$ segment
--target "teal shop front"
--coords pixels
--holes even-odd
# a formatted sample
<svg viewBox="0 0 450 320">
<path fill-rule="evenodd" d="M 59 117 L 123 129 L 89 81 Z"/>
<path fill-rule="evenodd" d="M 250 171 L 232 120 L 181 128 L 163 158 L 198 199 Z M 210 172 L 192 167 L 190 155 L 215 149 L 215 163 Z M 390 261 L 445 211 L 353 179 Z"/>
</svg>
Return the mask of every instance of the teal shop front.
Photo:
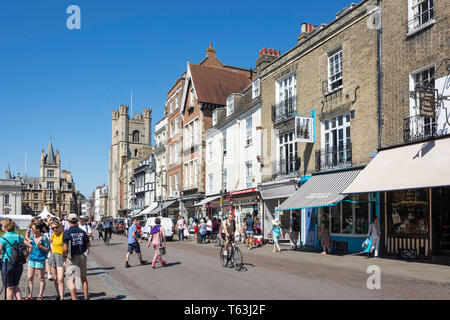
<svg viewBox="0 0 450 320">
<path fill-rule="evenodd" d="M 364 167 L 358 167 L 345 170 L 329 171 L 315 174 L 290 197 L 278 207 L 277 211 L 287 211 L 302 210 L 302 229 L 301 240 L 303 246 L 321 250 L 320 242 L 321 220 L 324 215 L 328 216 L 330 237 L 334 244 L 334 251 L 345 253 L 354 253 L 362 251 L 362 244 L 366 237 L 373 214 L 379 215 L 378 194 L 356 194 L 347 196 L 340 193 L 355 179 Z"/>
</svg>

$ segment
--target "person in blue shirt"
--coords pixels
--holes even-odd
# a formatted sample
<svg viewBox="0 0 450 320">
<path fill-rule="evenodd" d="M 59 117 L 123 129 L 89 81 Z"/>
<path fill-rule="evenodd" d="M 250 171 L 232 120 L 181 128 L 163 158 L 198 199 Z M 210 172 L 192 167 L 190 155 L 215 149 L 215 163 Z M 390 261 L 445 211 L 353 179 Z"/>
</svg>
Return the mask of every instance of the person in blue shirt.
<svg viewBox="0 0 450 320">
<path fill-rule="evenodd" d="M 2 229 L 5 233 L 0 239 L 0 250 L 3 254 L 1 272 L 4 288 L 6 288 L 6 300 L 22 300 L 22 295 L 19 284 L 23 271 L 23 264 L 12 265 L 9 261 L 12 253 L 12 245 L 22 243 L 31 248 L 31 243 L 23 237 L 15 232 L 16 225 L 14 221 L 8 218 L 2 219 Z"/>
<path fill-rule="evenodd" d="M 104 225 L 103 225 L 105 230 L 104 233 L 104 241 L 106 244 L 107 238 L 108 236 L 110 240 L 111 239 L 112 233 L 112 223 L 110 219 L 108 218 L 107 218 L 104 223 Z"/>
<path fill-rule="evenodd" d="M 141 265 L 145 265 L 146 261 L 142 259 L 142 255 L 140 247 L 141 240 L 139 238 L 137 228 L 138 220 L 135 216 L 132 221 L 132 225 L 129 227 L 128 232 L 128 248 L 126 256 L 126 262 L 125 267 L 128 268 L 130 267 L 129 262 L 129 258 L 131 254 L 132 254 L 134 250 L 138 255 L 139 260 Z"/>
<path fill-rule="evenodd" d="M 32 233 L 30 237 L 32 248 L 32 250 L 29 256 L 28 265 L 28 295 L 24 300 L 33 300 L 33 289 L 34 277 L 36 270 L 40 281 L 40 287 L 39 294 L 36 300 L 43 300 L 43 295 L 46 285 L 44 276 L 45 272 L 46 262 L 47 257 L 50 250 L 50 242 L 48 238 L 44 235 L 45 227 L 44 223 L 38 223 L 32 226 Z"/>
</svg>

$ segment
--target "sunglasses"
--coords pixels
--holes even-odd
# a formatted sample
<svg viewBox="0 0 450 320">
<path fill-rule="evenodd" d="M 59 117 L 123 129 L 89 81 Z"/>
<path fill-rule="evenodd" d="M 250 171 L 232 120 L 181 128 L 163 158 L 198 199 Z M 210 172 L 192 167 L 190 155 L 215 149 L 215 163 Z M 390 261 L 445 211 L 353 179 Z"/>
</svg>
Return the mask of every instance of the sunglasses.
<svg viewBox="0 0 450 320">
<path fill-rule="evenodd" d="M 59 228 L 60 227 L 51 227 L 52 230 L 55 230 Z"/>
</svg>

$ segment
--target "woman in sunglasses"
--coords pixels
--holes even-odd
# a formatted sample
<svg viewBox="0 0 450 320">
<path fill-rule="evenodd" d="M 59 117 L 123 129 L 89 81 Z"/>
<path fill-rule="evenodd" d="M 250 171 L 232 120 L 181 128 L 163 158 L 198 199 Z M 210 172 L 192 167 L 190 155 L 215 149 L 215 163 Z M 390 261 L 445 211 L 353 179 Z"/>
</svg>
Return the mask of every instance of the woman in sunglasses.
<svg viewBox="0 0 450 320">
<path fill-rule="evenodd" d="M 63 256 L 63 229 L 58 220 L 53 220 L 50 225 L 52 232 L 50 241 L 52 253 L 49 262 L 57 294 L 59 300 L 63 300 L 64 294 L 64 274 L 65 262 Z"/>
</svg>

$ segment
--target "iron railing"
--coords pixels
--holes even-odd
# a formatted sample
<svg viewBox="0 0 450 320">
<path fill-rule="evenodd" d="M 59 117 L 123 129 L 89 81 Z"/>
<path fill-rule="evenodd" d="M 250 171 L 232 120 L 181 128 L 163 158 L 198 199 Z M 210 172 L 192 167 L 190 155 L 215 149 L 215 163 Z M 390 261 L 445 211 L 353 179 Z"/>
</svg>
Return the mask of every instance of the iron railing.
<svg viewBox="0 0 450 320">
<path fill-rule="evenodd" d="M 297 175 L 299 168 L 300 170 L 301 159 L 298 157 L 291 157 L 288 159 L 283 159 L 278 161 L 274 161 L 273 163 L 274 171 L 274 175 L 279 177 L 282 176 Z"/>
<path fill-rule="evenodd" d="M 320 171 L 330 169 L 351 166 L 352 164 L 352 147 L 351 143 L 344 143 L 337 146 L 322 149 L 316 151 L 316 171 Z"/>
<path fill-rule="evenodd" d="M 410 117 L 404 119 L 403 130 L 404 142 L 408 142 L 422 140 L 427 139 L 433 137 L 437 135 L 437 127 L 435 119 L 429 118 L 425 118 L 418 115 Z"/>
<path fill-rule="evenodd" d="M 418 3 L 418 8 L 419 12 L 413 16 L 415 17 L 408 21 L 408 32 L 413 32 L 416 30 L 426 26 L 431 23 L 432 23 L 434 16 L 434 9 L 433 4 L 430 0 L 426 0 L 419 4 Z"/>
<path fill-rule="evenodd" d="M 273 106 L 272 107 L 272 121 L 275 123 L 288 120 L 292 118 L 297 111 L 297 96 L 293 96 L 284 100 Z"/>
</svg>

